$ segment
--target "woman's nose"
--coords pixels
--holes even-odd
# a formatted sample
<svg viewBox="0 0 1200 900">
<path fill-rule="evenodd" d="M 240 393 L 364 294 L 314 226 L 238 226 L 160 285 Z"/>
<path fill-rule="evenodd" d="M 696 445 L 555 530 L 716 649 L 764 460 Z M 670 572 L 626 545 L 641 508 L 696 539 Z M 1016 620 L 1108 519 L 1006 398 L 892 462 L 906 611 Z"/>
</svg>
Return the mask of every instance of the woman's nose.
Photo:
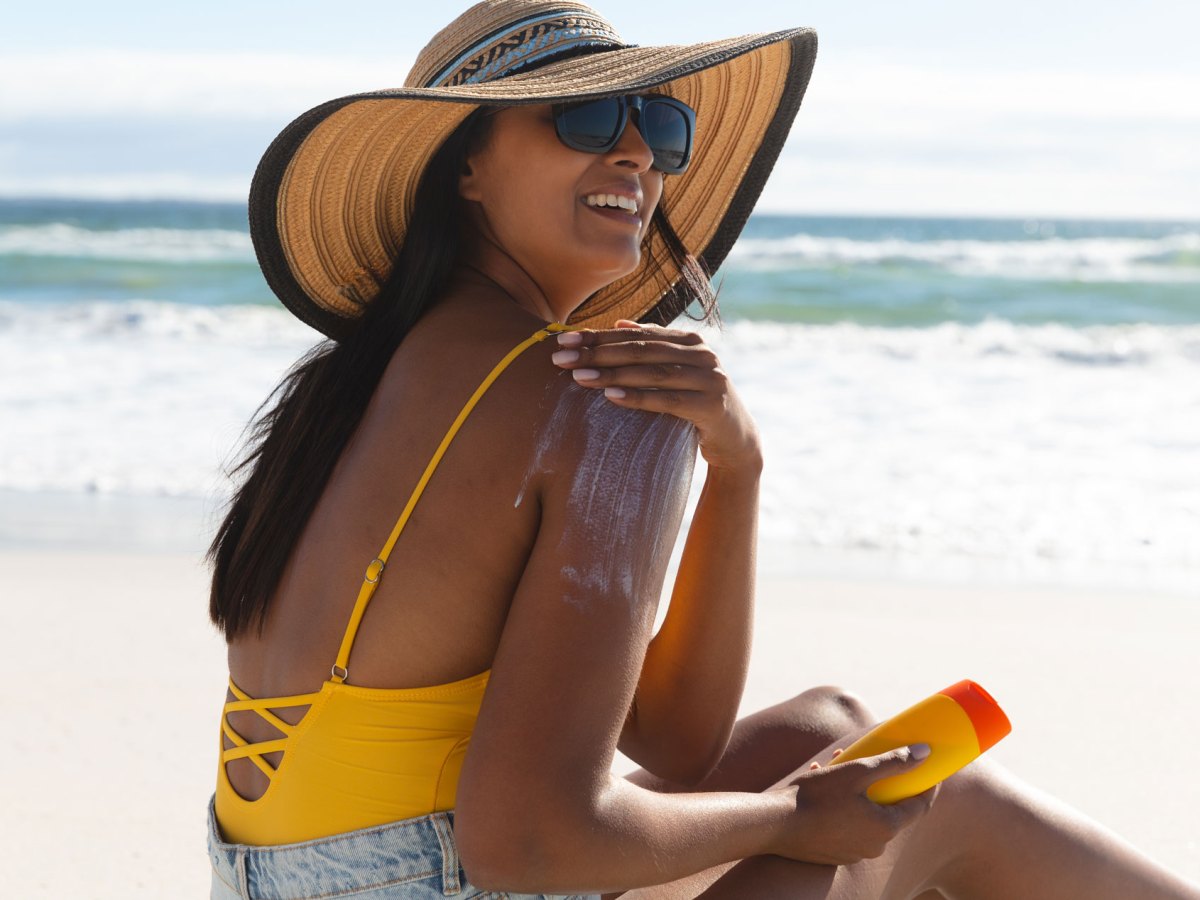
<svg viewBox="0 0 1200 900">
<path fill-rule="evenodd" d="M 634 109 L 629 111 L 629 117 L 621 137 L 608 155 L 618 164 L 630 164 L 634 166 L 640 171 L 648 171 L 653 162 L 653 154 L 642 135 L 638 126 L 640 119 L 640 112 Z"/>
</svg>

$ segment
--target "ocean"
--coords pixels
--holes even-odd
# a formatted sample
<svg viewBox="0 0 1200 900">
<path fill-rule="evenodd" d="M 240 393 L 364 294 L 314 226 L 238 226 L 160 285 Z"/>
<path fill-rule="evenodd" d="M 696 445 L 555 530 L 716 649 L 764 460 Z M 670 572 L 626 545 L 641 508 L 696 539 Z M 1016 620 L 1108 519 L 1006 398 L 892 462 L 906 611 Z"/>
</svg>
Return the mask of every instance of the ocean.
<svg viewBox="0 0 1200 900">
<path fill-rule="evenodd" d="M 1017 220 L 755 215 L 717 277 L 725 328 L 703 330 L 760 427 L 767 457 L 759 528 L 768 568 L 859 572 L 1195 592 L 1200 580 L 1200 222 Z M 246 422 L 285 371 L 319 336 L 280 307 L 257 269 L 241 205 L 182 202 L 90 202 L 0 199 L 0 546 L 202 549 L 229 488 L 222 467 L 234 458 Z"/>
</svg>

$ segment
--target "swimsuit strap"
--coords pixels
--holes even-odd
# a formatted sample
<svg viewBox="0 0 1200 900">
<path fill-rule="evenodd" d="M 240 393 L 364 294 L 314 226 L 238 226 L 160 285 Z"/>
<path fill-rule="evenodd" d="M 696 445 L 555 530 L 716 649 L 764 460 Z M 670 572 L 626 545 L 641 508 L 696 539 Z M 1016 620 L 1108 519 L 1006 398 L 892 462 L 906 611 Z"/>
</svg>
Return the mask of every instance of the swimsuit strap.
<svg viewBox="0 0 1200 900">
<path fill-rule="evenodd" d="M 558 323 L 549 323 L 514 348 L 495 366 L 463 407 L 436 451 L 411 495 L 381 552 L 369 564 L 335 662 L 331 671 L 331 681 L 342 684 L 348 677 L 348 661 L 357 632 L 366 608 L 378 585 L 390 554 L 430 478 L 460 427 L 479 400 L 504 369 L 524 350 L 554 333 L 569 330 L 568 326 Z"/>
</svg>

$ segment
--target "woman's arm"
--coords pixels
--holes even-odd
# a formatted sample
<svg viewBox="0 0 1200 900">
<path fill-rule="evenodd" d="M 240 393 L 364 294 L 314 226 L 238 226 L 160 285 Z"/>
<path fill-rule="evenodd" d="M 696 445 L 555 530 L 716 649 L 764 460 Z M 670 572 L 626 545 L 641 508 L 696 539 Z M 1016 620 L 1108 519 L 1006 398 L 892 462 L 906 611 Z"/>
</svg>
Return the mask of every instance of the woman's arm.
<svg viewBox="0 0 1200 900">
<path fill-rule="evenodd" d="M 688 533 L 665 620 L 648 647 L 633 706 L 618 748 L 646 769 L 671 782 L 686 785 L 699 783 L 722 758 L 737 716 L 748 668 L 752 637 L 758 496 L 761 465 L 758 461 L 739 471 L 710 467 Z"/>
<path fill-rule="evenodd" d="M 620 385 L 626 392 L 620 407 L 662 411 L 694 421 L 708 472 L 686 540 L 665 623 L 650 644 L 619 748 L 628 757 L 668 781 L 686 785 L 700 782 L 722 757 L 738 713 L 748 666 L 752 636 L 759 480 L 763 463 L 757 428 L 716 356 L 696 333 L 618 320 L 615 329 L 578 334 L 579 359 L 567 363 L 570 367 L 596 368 L 600 377 L 579 382 L 594 390 Z"/>
<path fill-rule="evenodd" d="M 692 426 L 678 418 L 616 407 L 601 395 L 558 380 L 549 387 L 552 403 L 531 488 L 540 501 L 541 519 L 538 534 L 511 605 L 458 788 L 455 827 L 462 862 L 473 883 L 492 890 L 569 893 L 623 889 L 659 883 L 745 856 L 771 852 L 817 861 L 833 852 L 854 857 L 879 852 L 896 830 L 919 812 L 913 807 L 878 807 L 863 796 L 868 763 L 832 767 L 803 777 L 802 783 L 762 794 L 656 794 L 614 777 L 610 770 L 622 724 L 642 667 L 673 542 L 683 515 L 694 452 Z"/>
</svg>

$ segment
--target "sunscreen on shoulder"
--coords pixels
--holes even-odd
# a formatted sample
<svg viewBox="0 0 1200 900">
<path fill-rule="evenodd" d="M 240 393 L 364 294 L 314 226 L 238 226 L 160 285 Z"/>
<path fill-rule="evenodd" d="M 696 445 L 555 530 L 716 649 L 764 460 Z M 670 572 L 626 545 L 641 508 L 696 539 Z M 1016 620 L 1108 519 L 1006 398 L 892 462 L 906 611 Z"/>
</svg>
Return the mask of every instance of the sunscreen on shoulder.
<svg viewBox="0 0 1200 900">
<path fill-rule="evenodd" d="M 930 747 L 930 754 L 921 765 L 903 774 L 882 779 L 868 787 L 867 797 L 877 803 L 888 805 L 923 792 L 961 769 L 995 744 L 1011 731 L 1011 723 L 996 701 L 979 685 L 969 680 L 963 680 L 939 692 L 880 724 L 852 744 L 829 765 L 834 765 L 887 752 L 902 746 L 923 743 Z"/>
</svg>

